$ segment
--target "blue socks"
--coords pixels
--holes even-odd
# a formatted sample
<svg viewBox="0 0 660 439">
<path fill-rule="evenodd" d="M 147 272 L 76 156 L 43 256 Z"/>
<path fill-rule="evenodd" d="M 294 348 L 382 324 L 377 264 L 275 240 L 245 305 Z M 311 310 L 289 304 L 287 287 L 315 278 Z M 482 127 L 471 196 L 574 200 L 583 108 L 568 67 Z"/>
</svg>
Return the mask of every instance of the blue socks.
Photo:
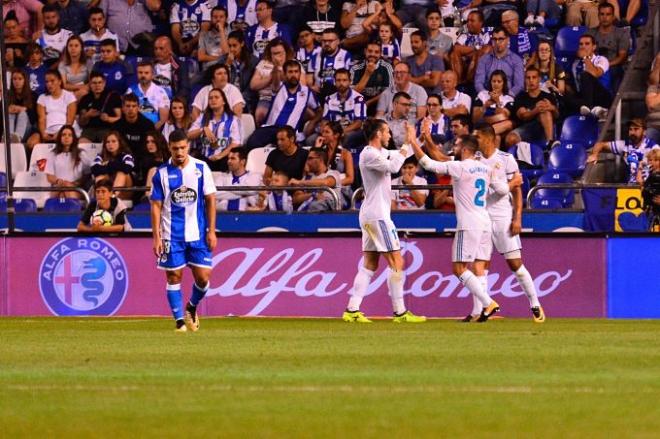
<svg viewBox="0 0 660 439">
<path fill-rule="evenodd" d="M 196 307 L 206 294 L 209 288 L 209 281 L 203 287 L 199 287 L 196 283 L 193 283 L 192 294 L 190 300 L 190 304 L 194 307 Z"/>
<path fill-rule="evenodd" d="M 167 287 L 167 296 L 168 300 L 173 316 L 175 320 L 179 320 L 183 319 L 184 313 L 183 305 L 182 300 L 181 285 L 179 284 L 172 285 L 168 284 Z"/>
</svg>

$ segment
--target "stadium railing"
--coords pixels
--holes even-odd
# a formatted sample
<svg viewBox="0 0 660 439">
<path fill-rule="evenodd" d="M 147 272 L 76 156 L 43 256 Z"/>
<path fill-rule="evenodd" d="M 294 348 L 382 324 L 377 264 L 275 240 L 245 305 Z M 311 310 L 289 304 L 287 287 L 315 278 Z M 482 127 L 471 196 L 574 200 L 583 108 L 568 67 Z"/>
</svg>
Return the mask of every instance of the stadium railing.
<svg viewBox="0 0 660 439">
<path fill-rule="evenodd" d="M 527 195 L 527 205 L 530 206 L 535 194 L 539 191 L 545 189 L 553 190 L 560 189 L 582 190 L 585 189 L 617 189 L 621 188 L 634 189 L 639 189 L 640 185 L 633 185 L 622 183 L 587 183 L 575 182 L 573 183 L 559 183 L 551 184 L 539 183 L 530 189 Z"/>
<path fill-rule="evenodd" d="M 429 184 L 427 185 L 393 185 L 390 187 L 394 190 L 431 190 L 438 189 L 443 190 L 452 189 L 452 185 Z M 356 206 L 358 199 L 363 199 L 364 188 L 359 186 L 354 192 L 351 198 L 350 210 L 356 210 Z"/>
</svg>

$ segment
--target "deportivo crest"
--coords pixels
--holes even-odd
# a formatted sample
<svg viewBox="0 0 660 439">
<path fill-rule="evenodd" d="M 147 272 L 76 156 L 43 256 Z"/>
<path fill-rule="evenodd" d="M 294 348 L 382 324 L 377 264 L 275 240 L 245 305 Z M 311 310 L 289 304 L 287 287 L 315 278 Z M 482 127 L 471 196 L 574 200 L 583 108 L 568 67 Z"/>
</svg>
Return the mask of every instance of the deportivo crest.
<svg viewBox="0 0 660 439">
<path fill-rule="evenodd" d="M 105 240 L 98 238 L 68 238 L 60 241 L 51 247 L 42 260 L 39 272 L 39 289 L 45 304 L 54 315 L 65 316 L 85 315 L 108 316 L 113 315 L 121 306 L 126 296 L 128 284 L 128 270 L 120 253 Z"/>
</svg>

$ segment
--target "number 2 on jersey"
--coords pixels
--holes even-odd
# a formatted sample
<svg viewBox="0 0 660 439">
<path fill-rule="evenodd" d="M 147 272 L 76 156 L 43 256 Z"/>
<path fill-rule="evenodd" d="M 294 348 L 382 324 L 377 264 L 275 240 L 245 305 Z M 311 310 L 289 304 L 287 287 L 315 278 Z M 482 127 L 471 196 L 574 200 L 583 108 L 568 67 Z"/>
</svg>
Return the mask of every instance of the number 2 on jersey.
<svg viewBox="0 0 660 439">
<path fill-rule="evenodd" d="M 485 205 L 484 201 L 484 197 L 486 189 L 486 183 L 484 179 L 480 178 L 475 181 L 475 188 L 479 190 L 478 191 L 475 196 L 474 201 L 475 205 L 481 207 Z"/>
</svg>

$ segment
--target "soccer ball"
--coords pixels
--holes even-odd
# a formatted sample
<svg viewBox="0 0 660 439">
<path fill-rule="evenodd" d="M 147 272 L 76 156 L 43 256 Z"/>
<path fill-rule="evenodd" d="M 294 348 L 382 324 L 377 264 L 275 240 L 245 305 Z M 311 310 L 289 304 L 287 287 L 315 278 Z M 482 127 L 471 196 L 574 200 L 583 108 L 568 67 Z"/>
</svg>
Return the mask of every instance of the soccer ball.
<svg viewBox="0 0 660 439">
<path fill-rule="evenodd" d="M 100 209 L 93 212 L 91 219 L 91 225 L 109 226 L 113 224 L 113 218 L 111 214 L 106 210 Z"/>
</svg>

